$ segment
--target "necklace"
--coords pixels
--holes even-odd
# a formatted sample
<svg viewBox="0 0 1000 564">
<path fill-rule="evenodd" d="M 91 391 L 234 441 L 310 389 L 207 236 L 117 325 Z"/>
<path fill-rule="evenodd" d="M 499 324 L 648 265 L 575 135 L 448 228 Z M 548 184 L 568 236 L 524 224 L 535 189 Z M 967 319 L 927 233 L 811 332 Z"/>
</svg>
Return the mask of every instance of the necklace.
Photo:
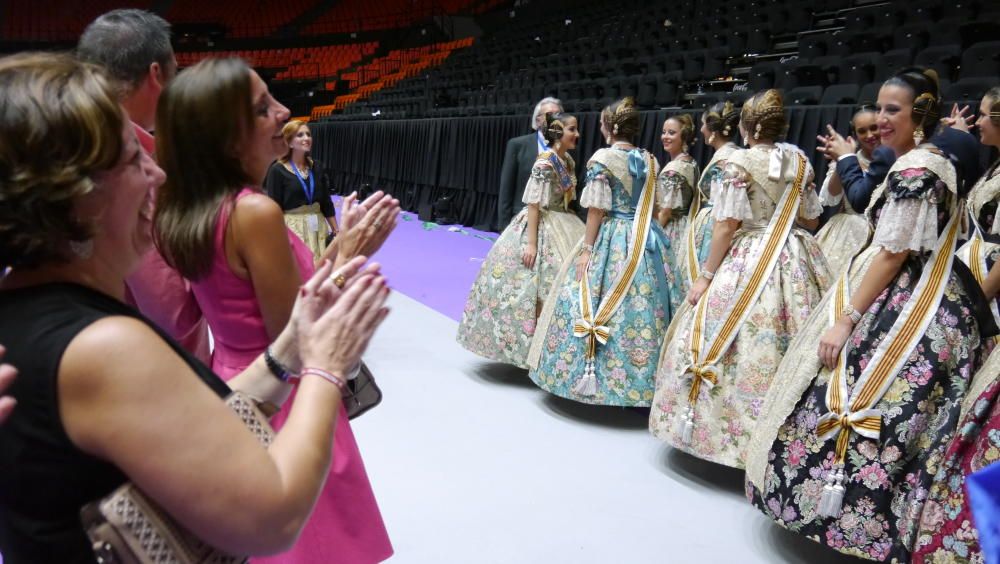
<svg viewBox="0 0 1000 564">
<path fill-rule="evenodd" d="M 308 162 L 304 162 L 302 166 L 296 165 L 293 160 L 289 159 L 285 164 L 286 169 L 294 173 L 294 168 L 298 168 L 299 171 L 304 175 L 308 173 L 310 169 Z"/>
</svg>

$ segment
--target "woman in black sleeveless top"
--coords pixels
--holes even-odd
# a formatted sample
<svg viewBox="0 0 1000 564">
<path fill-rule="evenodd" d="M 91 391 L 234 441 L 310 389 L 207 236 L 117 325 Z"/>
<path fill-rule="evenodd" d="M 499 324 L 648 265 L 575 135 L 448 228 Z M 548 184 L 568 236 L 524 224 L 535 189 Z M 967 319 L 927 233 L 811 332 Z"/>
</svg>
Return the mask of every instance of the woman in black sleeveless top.
<svg viewBox="0 0 1000 564">
<path fill-rule="evenodd" d="M 8 391 L 19 404 L 0 429 L 0 550 L 6 563 L 95 561 L 79 519 L 80 508 L 131 480 L 184 526 L 210 544 L 233 554 L 271 554 L 289 547 L 304 524 L 330 464 L 330 447 L 344 373 L 357 363 L 372 333 L 385 316 L 386 287 L 374 267 L 358 272 L 362 258 L 335 273 L 327 264 L 300 291 L 291 321 L 270 349 L 279 362 L 303 372 L 291 414 L 269 449 L 264 449 L 221 400 L 231 389 L 144 318 L 121 303 L 125 277 L 152 243 L 153 194 L 165 177 L 139 145 L 110 85 L 99 70 L 62 55 L 34 54 L 0 59 L 0 137 L 20 142 L 0 145 L 0 269 L 13 268 L 0 284 L 0 340 L 20 374 Z M 273 376 L 261 358 L 229 384 L 260 401 L 281 404 L 292 385 Z M 275 101 L 268 96 L 266 116 L 251 99 L 222 101 L 244 107 L 254 126 L 247 134 L 249 145 L 280 130 Z"/>
</svg>

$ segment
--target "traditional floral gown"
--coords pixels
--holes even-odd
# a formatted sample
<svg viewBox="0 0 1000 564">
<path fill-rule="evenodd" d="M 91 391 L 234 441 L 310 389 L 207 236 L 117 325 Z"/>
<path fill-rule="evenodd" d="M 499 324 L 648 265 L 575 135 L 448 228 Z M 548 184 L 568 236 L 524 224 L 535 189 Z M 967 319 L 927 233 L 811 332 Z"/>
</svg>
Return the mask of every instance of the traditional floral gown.
<svg viewBox="0 0 1000 564">
<path fill-rule="evenodd" d="M 963 408 L 958 430 L 946 448 L 923 507 L 913 558 L 914 563 L 956 563 L 960 562 L 983 563 L 984 559 L 979 543 L 979 538 L 966 495 L 965 482 L 967 476 L 1000 460 L 1000 369 L 1000 354 L 994 351 L 976 376 Z"/>
<path fill-rule="evenodd" d="M 998 211 L 1000 204 L 1000 161 L 997 161 L 973 187 L 967 199 L 967 206 L 970 222 L 970 239 L 958 250 L 957 255 L 970 269 L 981 286 L 988 272 L 1000 258 L 1000 221 Z M 1000 299 L 995 299 L 989 304 L 995 320 L 1000 324 Z"/>
<path fill-rule="evenodd" d="M 913 560 L 917 562 L 983 562 L 976 529 L 969 510 L 964 488 L 966 476 L 1000 460 L 1000 354 L 995 350 L 993 339 L 986 339 L 982 349 L 993 347 L 994 351 L 975 377 L 966 399 L 958 431 L 945 451 L 944 460 L 939 467 L 924 507 Z M 980 247 L 977 258 L 983 276 L 995 265 L 1000 248 L 1000 224 L 997 220 L 997 209 L 1000 198 L 1000 176 L 996 163 L 973 188 L 968 198 L 968 211 L 973 219 L 972 228 L 979 231 Z M 968 241 L 956 255 L 972 268 L 973 241 Z"/>
<path fill-rule="evenodd" d="M 817 353 L 820 338 L 830 324 L 830 303 L 839 292 L 831 290 L 795 341 L 778 370 L 747 454 L 748 494 L 754 504 L 783 527 L 842 552 L 877 561 L 907 561 L 914 543 L 916 528 L 935 468 L 940 464 L 943 447 L 957 427 L 960 408 L 973 375 L 983 361 L 981 337 L 996 332 L 983 297 L 967 269 L 957 260 L 945 274 L 944 293 L 910 356 L 892 377 L 888 390 L 872 405 L 880 422 L 879 441 L 848 431 L 844 467 L 843 497 L 839 517 L 823 517 L 819 509 L 834 461 L 836 440 L 823 440 L 818 433 L 820 418 L 829 415 L 826 395 L 832 372 L 822 366 Z M 873 259 L 882 248 L 895 252 L 910 251 L 900 271 L 863 314 L 846 343 L 844 372 L 849 395 L 856 392 L 855 385 L 897 319 L 911 310 L 906 307 L 939 236 L 955 211 L 956 175 L 953 165 L 934 148 L 926 145 L 900 156 L 875 194 L 866 213 L 876 228 L 871 245 L 854 260 L 849 271 L 849 287 L 855 292 Z"/>
<path fill-rule="evenodd" d="M 596 369 L 596 390 L 584 386 L 587 340 L 574 335 L 574 326 L 581 317 L 581 284 L 577 282 L 576 249 L 565 265 L 542 314 L 529 357 L 530 377 L 537 385 L 553 394 L 584 403 L 623 406 L 649 406 L 653 396 L 653 379 L 662 338 L 671 318 L 671 286 L 666 261 L 670 254 L 669 242 L 653 217 L 646 228 L 649 232 L 632 284 L 628 287 L 623 301 L 606 325 L 611 333 L 606 343 L 597 346 L 594 364 Z M 636 205 L 648 174 L 656 176 L 655 158 L 649 171 L 647 152 L 636 149 L 629 151 L 607 147 L 595 153 L 588 165 L 587 183 L 581 196 L 581 205 L 607 211 L 596 240 L 587 272 L 593 303 L 597 304 L 616 282 L 626 266 Z M 655 201 L 659 207 L 665 203 L 663 190 L 656 188 Z"/>
<path fill-rule="evenodd" d="M 831 163 L 820 191 L 820 199 L 824 206 L 840 206 L 840 211 L 830 219 L 816 234 L 816 239 L 827 261 L 831 274 L 835 277 L 839 276 L 850 260 L 867 245 L 871 232 L 867 218 L 858 211 L 854 210 L 843 193 L 835 197 L 829 194 L 829 185 L 836 172 L 835 163 Z M 862 170 L 867 170 L 871 161 L 859 150 L 856 154 Z"/>
<path fill-rule="evenodd" d="M 739 148 L 733 142 L 727 142 L 715 151 L 698 182 L 701 202 L 699 211 L 691 222 L 689 232 L 690 239 L 685 245 L 690 245 L 697 257 L 699 271 L 707 259 L 711 247 L 712 233 L 715 224 L 712 214 L 713 187 L 720 187 L 728 157 Z"/>
<path fill-rule="evenodd" d="M 650 418 L 650 430 L 656 436 L 697 457 L 733 467 L 743 468 L 745 449 L 773 375 L 790 342 L 820 300 L 830 281 L 820 250 L 809 233 L 793 226 L 781 249 L 778 260 L 738 334 L 717 364 L 717 383 L 713 386 L 701 386 L 694 408 L 693 427 L 689 441 L 684 441 L 682 428 L 693 380 L 688 369 L 692 362 L 691 344 L 698 308 L 684 307 L 671 329 L 673 339 L 666 343 L 656 381 L 657 390 Z M 782 197 L 796 177 L 799 151 L 792 146 L 759 146 L 730 154 L 721 187 L 714 193 L 713 215 L 715 219 L 737 219 L 743 222 L 702 301 L 708 299 L 705 317 L 705 344 L 718 335 L 757 264 L 749 256 L 760 243 Z M 823 213 L 815 192 L 807 188 L 812 171 L 807 160 L 799 216 L 812 219 Z M 781 166 L 779 177 L 769 179 L 769 167 L 774 158 Z"/>
<path fill-rule="evenodd" d="M 533 268 L 529 269 L 522 264 L 522 252 L 527 240 L 526 232 L 528 207 L 523 208 L 498 238 L 483 264 L 469 295 L 458 330 L 458 342 L 468 350 L 489 359 L 526 368 L 528 351 L 535 330 L 537 317 L 562 265 L 584 234 L 585 227 L 582 221 L 566 207 L 575 194 L 576 179 L 571 156 L 564 162 L 550 150 L 538 155 L 523 195 L 523 203 L 539 205 L 539 217 L 536 260 Z"/>
<path fill-rule="evenodd" d="M 671 253 L 667 260 L 676 282 L 676 290 L 672 296 L 675 300 L 672 304 L 674 310 L 678 309 L 690 286 L 688 274 L 686 270 L 687 261 L 686 256 L 688 231 L 691 223 L 690 213 L 694 190 L 699 174 L 697 162 L 688 153 L 682 153 L 667 163 L 660 172 L 657 180 L 666 196 L 666 207 L 672 210 L 671 218 L 663 228 L 664 233 L 671 245 Z"/>
</svg>

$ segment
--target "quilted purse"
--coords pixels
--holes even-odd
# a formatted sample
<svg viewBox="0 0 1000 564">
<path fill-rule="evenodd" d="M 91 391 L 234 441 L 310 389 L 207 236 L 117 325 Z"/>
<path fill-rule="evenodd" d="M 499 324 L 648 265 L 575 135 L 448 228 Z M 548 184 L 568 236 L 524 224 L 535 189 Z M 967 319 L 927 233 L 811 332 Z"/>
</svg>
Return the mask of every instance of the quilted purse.
<svg viewBox="0 0 1000 564">
<path fill-rule="evenodd" d="M 227 554 L 207 544 L 181 526 L 133 484 L 129 483 L 118 488 L 107 496 L 82 508 L 81 520 L 92 545 L 98 564 L 234 564 L 248 562 L 248 557 Z M 250 397 L 240 392 L 234 392 L 226 398 L 226 403 L 266 448 L 274 439 L 274 432 L 264 415 Z"/>
</svg>

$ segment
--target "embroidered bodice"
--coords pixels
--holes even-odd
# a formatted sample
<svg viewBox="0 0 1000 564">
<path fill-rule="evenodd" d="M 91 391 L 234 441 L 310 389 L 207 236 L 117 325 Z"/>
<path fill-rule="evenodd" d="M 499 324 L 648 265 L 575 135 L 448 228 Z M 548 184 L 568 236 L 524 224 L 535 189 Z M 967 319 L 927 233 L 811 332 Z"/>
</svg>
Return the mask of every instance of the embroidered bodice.
<svg viewBox="0 0 1000 564">
<path fill-rule="evenodd" d="M 697 162 L 688 153 L 684 153 L 666 163 L 657 178 L 658 189 L 663 191 L 666 199 L 665 207 L 684 214 L 690 207 L 692 201 L 693 193 L 699 174 Z"/>
<path fill-rule="evenodd" d="M 575 161 L 567 154 L 565 160 L 561 159 L 554 152 L 546 151 L 539 155 L 532 168 L 522 199 L 524 204 L 537 204 L 542 208 L 557 211 L 567 211 L 567 204 L 575 198 L 575 191 L 577 183 L 575 172 Z"/>
<path fill-rule="evenodd" d="M 1000 200 L 1000 161 L 998 161 L 979 179 L 972 189 L 968 197 L 968 210 L 983 232 L 983 236 L 994 235 L 1000 235 L 1000 223 L 997 211 Z"/>
<path fill-rule="evenodd" d="M 732 142 L 728 142 L 714 152 L 712 157 L 707 165 L 698 182 L 698 186 L 703 198 L 703 205 L 711 205 L 713 186 L 720 185 L 724 174 L 725 166 L 730 155 L 735 151 L 739 150 L 737 146 Z"/>
<path fill-rule="evenodd" d="M 790 189 L 796 177 L 798 164 L 797 155 L 803 155 L 800 149 L 792 145 L 782 144 L 777 146 L 757 145 L 749 149 L 735 151 L 729 157 L 718 194 L 713 194 L 713 215 L 717 220 L 736 219 L 744 222 L 744 228 L 764 227 L 768 224 L 786 190 Z M 816 218 L 823 212 L 817 193 L 808 187 L 813 177 L 813 169 L 806 158 L 806 169 L 799 216 L 808 219 Z"/>
<path fill-rule="evenodd" d="M 950 218 L 951 208 L 957 196 L 957 178 L 954 166 L 937 148 L 930 145 L 922 145 L 900 157 L 891 168 L 885 180 L 876 191 L 866 213 L 869 219 L 876 227 L 871 245 L 881 247 L 891 252 L 929 252 L 935 247 L 938 236 Z"/>
<path fill-rule="evenodd" d="M 580 206 L 627 214 L 636 212 L 633 206 L 633 190 L 642 190 L 644 186 L 633 186 L 634 179 L 629 170 L 628 160 L 630 151 L 614 148 L 605 148 L 597 151 L 589 161 L 585 184 L 580 200 Z M 655 198 L 657 206 L 663 207 L 666 201 L 665 194 L 657 184 Z M 646 162 L 652 161 L 654 169 L 646 174 L 657 175 L 655 159 L 650 159 L 648 151 L 640 150 Z"/>
</svg>

